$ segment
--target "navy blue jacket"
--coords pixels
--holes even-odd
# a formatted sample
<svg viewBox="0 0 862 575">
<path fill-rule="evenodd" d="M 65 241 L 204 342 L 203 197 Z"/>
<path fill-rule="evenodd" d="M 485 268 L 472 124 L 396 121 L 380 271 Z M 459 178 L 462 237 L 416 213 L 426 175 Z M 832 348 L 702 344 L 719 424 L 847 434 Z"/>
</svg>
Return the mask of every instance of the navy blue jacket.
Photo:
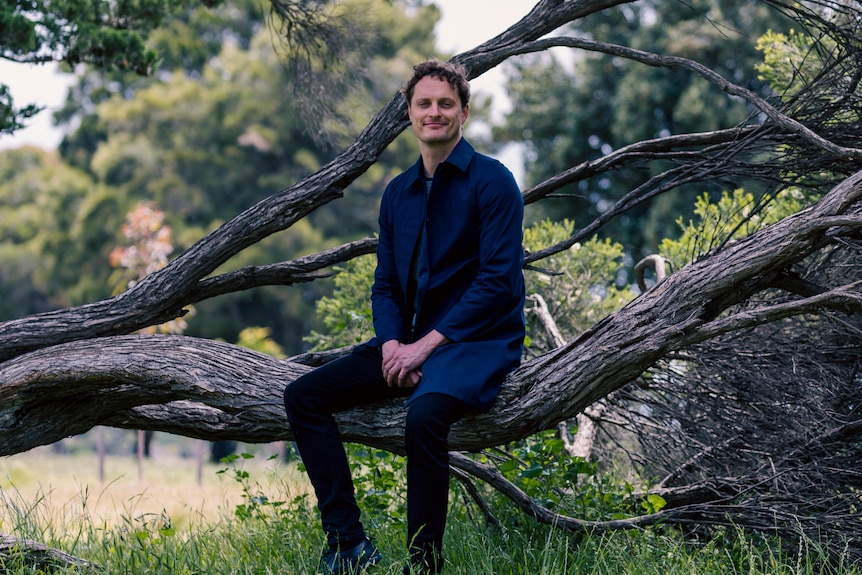
<svg viewBox="0 0 862 575">
<path fill-rule="evenodd" d="M 376 336 L 369 344 L 380 345 L 392 338 L 407 344 L 435 329 L 452 341 L 436 349 L 422 366 L 422 379 L 410 399 L 429 393 L 443 393 L 460 399 L 480 410 L 487 410 L 497 396 L 505 375 L 520 364 L 525 330 L 522 232 L 523 198 L 510 171 L 497 160 L 479 154 L 463 137 L 435 173 L 429 196 L 425 194 L 421 160 L 391 181 L 382 196 L 379 218 L 378 260 L 372 292 L 373 319 Z M 406 297 L 414 251 L 421 254 L 415 299 Z M 415 250 L 423 222 L 425 227 L 423 250 Z M 414 303 L 418 302 L 415 327 L 411 327 Z"/>
</svg>

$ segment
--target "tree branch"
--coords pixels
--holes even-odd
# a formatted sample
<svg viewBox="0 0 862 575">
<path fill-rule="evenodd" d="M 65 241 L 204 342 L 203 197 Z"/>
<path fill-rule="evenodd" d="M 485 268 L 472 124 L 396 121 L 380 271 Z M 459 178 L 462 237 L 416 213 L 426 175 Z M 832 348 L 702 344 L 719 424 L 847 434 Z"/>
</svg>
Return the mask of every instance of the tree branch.
<svg viewBox="0 0 862 575">
<path fill-rule="evenodd" d="M 675 56 L 664 56 L 619 45 L 579 38 L 559 37 L 539 40 L 520 46 L 515 54 L 545 51 L 554 47 L 565 47 L 576 48 L 603 53 L 628 59 L 654 67 L 679 68 L 694 72 L 726 93 L 745 99 L 766 115 L 777 125 L 788 132 L 798 134 L 803 138 L 838 158 L 851 159 L 862 159 L 862 149 L 838 145 L 821 136 L 801 123 L 782 113 L 754 92 L 728 81 L 707 67 L 691 59 Z"/>
<path fill-rule="evenodd" d="M 75 572 L 82 571 L 87 573 L 100 571 L 100 566 L 91 562 L 71 555 L 57 549 L 51 548 L 41 543 L 34 541 L 0 533 L 0 564 L 6 563 L 2 558 L 11 559 L 20 556 L 26 560 L 26 564 L 51 573 L 54 569 L 70 568 Z"/>
<path fill-rule="evenodd" d="M 672 519 L 672 514 L 662 512 L 625 519 L 604 521 L 592 521 L 582 520 L 556 513 L 537 503 L 528 495 L 502 475 L 495 467 L 477 462 L 463 454 L 454 452 L 450 454 L 450 465 L 484 481 L 514 503 L 517 508 L 542 523 L 562 528 L 571 531 L 580 531 L 599 532 L 615 530 L 640 528 Z"/>
<path fill-rule="evenodd" d="M 810 313 L 818 313 L 826 309 L 836 310 L 845 313 L 857 313 L 862 312 L 862 281 L 832 289 L 826 292 L 796 301 L 770 305 L 754 309 L 745 310 L 724 318 L 703 325 L 696 330 L 698 339 L 703 340 L 710 339 L 719 335 L 729 333 L 790 317 Z"/>
<path fill-rule="evenodd" d="M 360 256 L 375 253 L 377 240 L 373 238 L 366 238 L 341 245 L 326 251 L 285 262 L 263 266 L 252 266 L 201 281 L 196 289 L 190 292 L 187 303 L 193 303 L 228 293 L 269 285 L 291 285 L 297 283 L 308 282 L 325 277 L 332 276 L 331 272 L 323 273 L 312 273 Z"/>
</svg>

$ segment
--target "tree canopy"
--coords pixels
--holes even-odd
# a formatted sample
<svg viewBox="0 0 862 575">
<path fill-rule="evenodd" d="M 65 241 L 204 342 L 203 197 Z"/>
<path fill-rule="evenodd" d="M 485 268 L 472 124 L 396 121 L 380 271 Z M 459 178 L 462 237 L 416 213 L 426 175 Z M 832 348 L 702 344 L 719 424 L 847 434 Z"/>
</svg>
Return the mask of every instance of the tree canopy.
<svg viewBox="0 0 862 575">
<path fill-rule="evenodd" d="M 455 425 L 450 441 L 453 467 L 498 489 L 533 517 L 570 529 L 620 529 L 661 522 L 698 526 L 724 523 L 775 532 L 790 539 L 802 534 L 828 538 L 839 550 L 844 537 L 860 538 L 858 499 L 862 478 L 851 462 L 859 460 L 862 426 L 858 408 L 862 290 L 859 278 L 862 231 L 862 153 L 860 135 L 862 48 L 856 7 L 839 0 L 802 3 L 773 0 L 744 4 L 767 22 L 790 19 L 805 36 L 786 30 L 765 36 L 763 66 L 756 81 L 727 58 L 668 36 L 660 45 L 629 43 L 628 27 L 658 33 L 648 22 L 664 17 L 666 3 L 616 0 L 540 0 L 527 16 L 484 44 L 453 57 L 474 78 L 502 63 L 554 48 L 572 50 L 576 62 L 602 60 L 619 89 L 589 130 L 571 129 L 549 110 L 531 184 L 523 193 L 528 209 L 547 203 L 566 187 L 620 186 L 560 235 L 549 233 L 526 253 L 526 273 L 554 274 L 555 256 L 589 241 L 613 222 L 634 217 L 641 207 L 676 190 L 702 191 L 747 189 L 752 194 L 699 213 L 731 214 L 705 238 L 696 231 L 690 245 L 673 247 L 683 265 L 617 310 L 585 327 L 572 321 L 569 339 L 529 359 L 507 378 L 502 395 L 489 413 L 472 416 Z M 99 425 L 168 431 L 194 437 L 258 442 L 291 438 L 279 401 L 283 384 L 345 350 L 303 353 L 284 360 L 202 337 L 133 334 L 136 330 L 181 316 L 188 305 L 262 286 L 294 286 L 315 281 L 326 269 L 374 251 L 374 237 L 359 237 L 335 246 L 316 246 L 290 260 L 242 261 L 249 252 L 335 204 L 348 203 L 358 179 L 403 145 L 397 138 L 407 125 L 404 100 L 394 91 L 353 138 L 338 134 L 303 174 L 277 170 L 264 182 L 250 181 L 260 194 L 187 244 L 174 259 L 118 295 L 0 322 L 0 454 L 17 453 Z M 523 439 L 582 413 L 603 401 L 611 423 L 635 434 L 630 413 L 648 417 L 656 433 L 642 436 L 631 455 L 669 504 L 656 512 L 606 522 L 563 516 L 529 498 L 489 462 L 466 454 Z M 339 415 L 344 439 L 402 452 L 403 411 L 397 402 L 358 408 Z M 138 165 L 159 149 L 118 160 L 101 143 L 115 135 L 93 119 L 79 170 L 95 165 L 130 171 L 110 183 L 128 189 L 160 181 L 156 163 Z M 169 131 L 173 124 L 133 120 L 157 110 L 168 86 L 134 88 L 148 103 L 137 108 L 112 95 L 103 109 L 121 111 L 132 121 L 116 133 L 120 141 L 152 128 Z M 715 43 L 733 35 L 735 13 L 724 2 L 691 3 L 705 29 L 719 29 Z M 277 135 L 260 124 L 237 124 L 224 146 L 205 147 L 201 164 L 252 151 L 234 144 L 250 125 L 265 142 Z M 757 449 L 745 450 L 747 440 L 784 437 L 780 423 L 800 417 L 810 425 L 788 452 L 782 442 L 757 441 Z M 559 85 L 546 105 L 552 111 L 570 95 L 569 110 L 590 97 L 598 107 L 605 96 Z M 220 51 L 222 67 L 249 81 L 257 69 L 253 63 Z M 179 76 L 171 81 L 178 106 L 199 93 Z M 709 87 L 705 102 L 723 102 L 702 124 L 695 106 Z M 563 159 L 551 173 L 538 175 L 539 164 L 559 152 Z M 652 91 L 637 78 L 683 78 Z M 272 4 L 289 31 L 291 2 Z M 687 29 L 686 20 L 671 10 L 668 29 Z M 786 208 L 771 213 L 768 226 L 754 225 L 772 204 Z M 540 111 L 522 84 L 523 98 L 536 118 Z M 788 390 L 763 380 L 772 374 L 783 378 Z M 780 201 L 789 194 L 798 199 L 798 210 Z M 567 156 L 566 147 L 591 151 L 579 157 Z M 284 188 L 263 192 L 264 187 L 284 178 Z M 296 70 L 308 72 L 310 59 L 301 59 Z M 204 138 L 219 140 L 222 130 L 213 129 Z M 561 33 L 573 23 L 582 33 Z M 602 130 L 601 114 L 614 131 Z M 554 145 L 553 121 L 561 128 Z M 165 133 L 166 142 L 183 134 Z M 223 115 L 223 131 L 233 128 Z"/>
<path fill-rule="evenodd" d="M 64 62 L 74 66 L 79 63 L 90 63 L 104 68 L 130 70 L 143 75 L 150 74 L 157 60 L 157 53 L 145 45 L 146 35 L 177 10 L 182 8 L 181 4 L 159 0 L 139 2 L 110 2 L 103 0 L 65 1 L 18 0 L 0 5 L 0 57 L 11 61 L 35 64 L 56 61 Z M 11 133 L 22 127 L 22 122 L 41 110 L 29 104 L 22 108 L 16 108 L 6 85 L 0 86 L 0 133 Z"/>
</svg>

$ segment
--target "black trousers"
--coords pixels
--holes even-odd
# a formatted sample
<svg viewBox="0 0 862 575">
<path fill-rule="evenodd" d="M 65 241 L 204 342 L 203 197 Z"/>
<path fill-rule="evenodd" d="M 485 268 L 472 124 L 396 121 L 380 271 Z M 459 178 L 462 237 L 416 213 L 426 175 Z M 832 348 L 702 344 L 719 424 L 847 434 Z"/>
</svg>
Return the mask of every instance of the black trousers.
<svg viewBox="0 0 862 575">
<path fill-rule="evenodd" d="M 333 414 L 355 406 L 393 397 L 406 397 L 413 390 L 388 387 L 382 375 L 382 357 L 379 348 L 362 346 L 349 355 L 322 366 L 287 385 L 284 394 L 285 410 L 300 454 L 317 497 L 323 527 L 329 545 L 348 549 L 365 537 L 346 455 Z M 428 394 L 415 399 L 407 409 L 405 440 L 407 459 L 407 492 L 408 512 L 407 541 L 414 558 L 442 563 L 442 543 L 448 504 L 448 437 L 452 424 L 468 412 L 471 407 L 458 399 L 442 394 Z"/>
</svg>

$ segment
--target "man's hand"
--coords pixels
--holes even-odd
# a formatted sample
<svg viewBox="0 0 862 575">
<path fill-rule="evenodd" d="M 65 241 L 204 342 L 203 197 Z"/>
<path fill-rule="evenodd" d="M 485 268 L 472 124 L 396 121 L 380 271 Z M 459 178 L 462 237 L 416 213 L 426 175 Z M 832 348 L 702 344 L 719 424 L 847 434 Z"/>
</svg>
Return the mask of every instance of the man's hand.
<svg viewBox="0 0 862 575">
<path fill-rule="evenodd" d="M 419 382 L 422 376 L 421 367 L 434 350 L 450 340 L 435 330 L 415 342 L 410 344 L 403 344 L 395 340 L 390 340 L 384 343 L 381 349 L 383 358 L 382 367 L 383 375 L 389 387 L 415 387 Z"/>
<path fill-rule="evenodd" d="M 382 370 L 384 378 L 389 386 L 406 387 L 412 387 L 418 384 L 421 377 L 421 371 L 417 372 L 404 372 L 402 365 L 403 361 L 398 353 L 401 348 L 405 346 L 398 341 L 393 339 L 384 343 L 381 349 L 383 358 L 382 365 Z"/>
</svg>

